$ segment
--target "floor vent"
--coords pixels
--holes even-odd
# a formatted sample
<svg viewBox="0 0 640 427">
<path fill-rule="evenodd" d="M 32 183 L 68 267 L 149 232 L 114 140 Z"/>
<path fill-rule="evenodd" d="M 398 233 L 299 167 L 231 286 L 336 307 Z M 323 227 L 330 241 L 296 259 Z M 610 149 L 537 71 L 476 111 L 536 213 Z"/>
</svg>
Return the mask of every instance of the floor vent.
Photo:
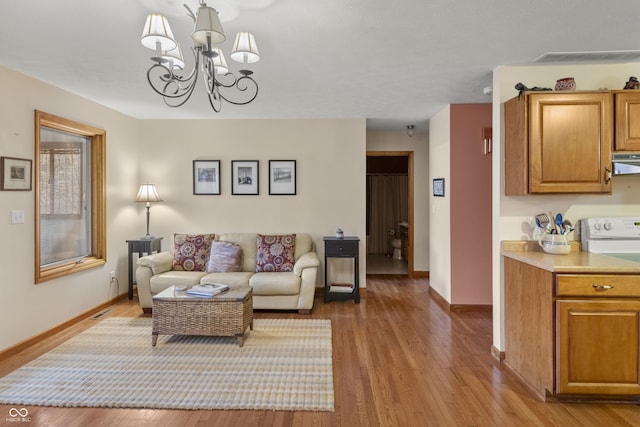
<svg viewBox="0 0 640 427">
<path fill-rule="evenodd" d="M 98 314 L 97 314 L 90 319 L 95 320 L 96 320 L 100 318 L 111 311 L 111 309 L 108 309 L 103 312 Z"/>
<path fill-rule="evenodd" d="M 534 63 L 605 63 L 620 62 L 620 63 L 640 61 L 640 50 L 626 50 L 624 51 L 604 51 L 570 52 L 546 52 L 533 60 Z"/>
</svg>

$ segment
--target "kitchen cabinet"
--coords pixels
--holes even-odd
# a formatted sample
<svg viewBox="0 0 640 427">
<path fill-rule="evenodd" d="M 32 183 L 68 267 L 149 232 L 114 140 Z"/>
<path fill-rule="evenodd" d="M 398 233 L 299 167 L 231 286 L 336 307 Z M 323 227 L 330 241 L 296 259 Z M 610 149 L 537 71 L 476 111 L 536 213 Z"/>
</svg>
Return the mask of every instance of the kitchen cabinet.
<svg viewBox="0 0 640 427">
<path fill-rule="evenodd" d="M 636 399 L 640 397 L 640 274 L 566 274 L 552 272 L 521 261 L 505 257 L 505 362 L 543 401 L 551 398 Z"/>
<path fill-rule="evenodd" d="M 505 195 L 584 193 L 611 193 L 611 156 L 613 141 L 613 94 L 609 91 L 569 92 L 528 92 L 505 102 Z"/>
<path fill-rule="evenodd" d="M 640 90 L 626 90 L 624 91 L 618 91 L 614 92 L 615 104 L 615 151 L 640 151 Z"/>
</svg>

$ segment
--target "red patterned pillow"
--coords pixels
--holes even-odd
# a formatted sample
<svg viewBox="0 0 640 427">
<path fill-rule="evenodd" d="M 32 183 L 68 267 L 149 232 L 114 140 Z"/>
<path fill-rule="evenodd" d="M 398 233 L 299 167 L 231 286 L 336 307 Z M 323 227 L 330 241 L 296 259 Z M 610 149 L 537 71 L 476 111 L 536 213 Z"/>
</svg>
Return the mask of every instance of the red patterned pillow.
<svg viewBox="0 0 640 427">
<path fill-rule="evenodd" d="M 193 234 L 174 234 L 174 256 L 172 269 L 179 271 L 205 271 L 207 262 L 209 257 L 211 243 L 215 238 L 215 234 L 191 235 Z"/>
<path fill-rule="evenodd" d="M 262 235 L 258 234 L 257 239 L 257 249 L 256 272 L 284 272 L 293 271 L 293 266 L 295 262 L 295 234 L 285 235 Z"/>
</svg>

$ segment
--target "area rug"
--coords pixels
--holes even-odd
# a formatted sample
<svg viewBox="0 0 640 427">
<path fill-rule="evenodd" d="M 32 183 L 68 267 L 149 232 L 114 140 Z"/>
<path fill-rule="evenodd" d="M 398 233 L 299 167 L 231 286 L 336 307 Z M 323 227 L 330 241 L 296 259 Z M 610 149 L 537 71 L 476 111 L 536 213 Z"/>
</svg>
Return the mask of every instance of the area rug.
<svg viewBox="0 0 640 427">
<path fill-rule="evenodd" d="M 235 409 L 313 411 L 334 411 L 334 399 L 330 319 L 255 319 L 253 331 L 247 334 L 242 348 L 234 337 L 160 336 L 155 348 L 151 344 L 151 318 L 106 318 L 106 319 L 37 359 L 0 379 L 0 404 L 70 407 L 150 408 L 165 409 Z"/>
</svg>

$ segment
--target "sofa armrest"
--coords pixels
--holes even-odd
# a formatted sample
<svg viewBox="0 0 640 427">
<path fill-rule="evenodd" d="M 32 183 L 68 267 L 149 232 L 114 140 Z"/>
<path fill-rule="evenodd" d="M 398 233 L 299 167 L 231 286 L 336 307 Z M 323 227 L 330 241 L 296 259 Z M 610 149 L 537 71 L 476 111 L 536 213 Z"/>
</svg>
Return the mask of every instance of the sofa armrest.
<svg viewBox="0 0 640 427">
<path fill-rule="evenodd" d="M 173 263 L 173 255 L 169 252 L 166 251 L 141 257 L 137 261 L 137 266 L 149 267 L 154 275 L 169 271 L 171 270 Z"/>
<path fill-rule="evenodd" d="M 295 263 L 293 268 L 293 272 L 296 276 L 301 277 L 302 271 L 306 268 L 317 268 L 320 264 L 317 254 L 314 252 L 307 252 L 300 257 Z"/>
</svg>

